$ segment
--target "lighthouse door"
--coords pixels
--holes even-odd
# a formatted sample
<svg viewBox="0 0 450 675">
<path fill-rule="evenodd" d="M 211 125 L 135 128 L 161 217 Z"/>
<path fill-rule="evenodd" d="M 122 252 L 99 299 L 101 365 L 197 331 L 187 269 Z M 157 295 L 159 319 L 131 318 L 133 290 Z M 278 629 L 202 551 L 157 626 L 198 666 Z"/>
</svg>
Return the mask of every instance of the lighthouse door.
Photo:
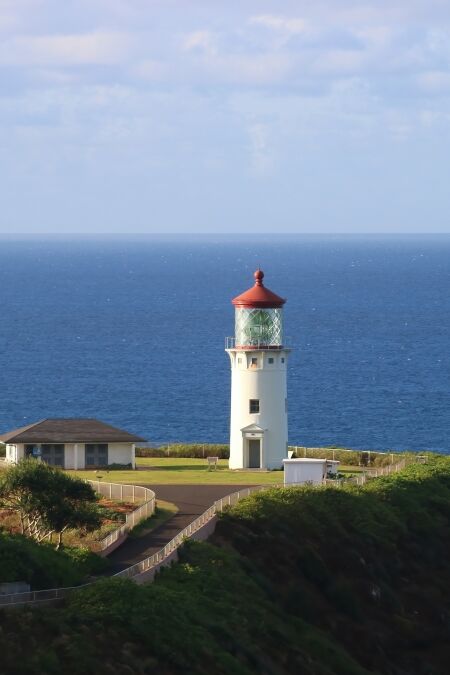
<svg viewBox="0 0 450 675">
<path fill-rule="evenodd" d="M 248 439 L 248 468 L 261 468 L 260 447 L 261 443 L 260 439 Z"/>
</svg>

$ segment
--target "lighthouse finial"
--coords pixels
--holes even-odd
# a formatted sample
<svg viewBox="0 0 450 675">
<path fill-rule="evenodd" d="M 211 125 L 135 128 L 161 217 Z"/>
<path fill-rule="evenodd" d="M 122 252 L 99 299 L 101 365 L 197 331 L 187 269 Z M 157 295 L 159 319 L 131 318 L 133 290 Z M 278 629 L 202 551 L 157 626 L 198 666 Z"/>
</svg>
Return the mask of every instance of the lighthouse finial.
<svg viewBox="0 0 450 675">
<path fill-rule="evenodd" d="M 264 272 L 258 267 L 254 274 L 255 281 L 255 285 L 260 286 L 264 285 L 263 284 Z"/>
</svg>

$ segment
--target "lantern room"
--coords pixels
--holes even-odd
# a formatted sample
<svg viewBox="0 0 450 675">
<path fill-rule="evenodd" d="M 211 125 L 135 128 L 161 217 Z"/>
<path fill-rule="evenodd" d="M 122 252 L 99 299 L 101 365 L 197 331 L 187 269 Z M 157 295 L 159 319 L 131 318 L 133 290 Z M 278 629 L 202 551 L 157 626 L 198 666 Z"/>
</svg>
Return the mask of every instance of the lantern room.
<svg viewBox="0 0 450 675">
<path fill-rule="evenodd" d="M 263 285 L 264 273 L 259 268 L 254 274 L 255 282 L 254 286 L 232 300 L 235 310 L 235 348 L 256 349 L 266 348 L 271 349 L 281 349 L 283 345 L 283 329 L 282 310 L 285 300 L 268 289 Z"/>
</svg>

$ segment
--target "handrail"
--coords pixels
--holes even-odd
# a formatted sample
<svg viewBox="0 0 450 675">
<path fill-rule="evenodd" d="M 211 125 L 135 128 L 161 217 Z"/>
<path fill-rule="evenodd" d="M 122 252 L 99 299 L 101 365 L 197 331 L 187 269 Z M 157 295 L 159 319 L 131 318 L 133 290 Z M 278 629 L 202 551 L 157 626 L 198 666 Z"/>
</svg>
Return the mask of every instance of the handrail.
<svg viewBox="0 0 450 675">
<path fill-rule="evenodd" d="M 96 490 L 100 494 L 105 497 L 123 499 L 127 497 L 126 491 L 131 492 L 129 497 L 134 502 L 138 499 L 144 499 L 143 503 L 131 512 L 126 517 L 125 523 L 116 528 L 110 532 L 97 544 L 100 551 L 105 551 L 140 522 L 154 514 L 155 508 L 156 496 L 153 490 L 145 487 L 132 485 L 111 483 L 104 483 L 99 481 L 87 480 Z"/>
<path fill-rule="evenodd" d="M 229 336 L 225 338 L 225 350 L 253 350 L 258 349 L 263 351 L 266 350 L 280 351 L 289 349 L 286 345 L 286 343 L 291 345 L 292 341 L 289 336 L 285 336 L 282 344 L 267 344 L 267 340 L 255 338 L 249 338 L 248 344 L 237 344 L 235 336 Z"/>
</svg>

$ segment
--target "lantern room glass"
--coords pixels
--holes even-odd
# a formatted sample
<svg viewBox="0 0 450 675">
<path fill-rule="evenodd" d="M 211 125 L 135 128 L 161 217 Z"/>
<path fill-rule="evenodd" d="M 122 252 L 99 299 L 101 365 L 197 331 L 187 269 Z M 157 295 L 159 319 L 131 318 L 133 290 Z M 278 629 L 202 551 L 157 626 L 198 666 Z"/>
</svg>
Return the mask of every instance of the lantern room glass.
<svg viewBox="0 0 450 675">
<path fill-rule="evenodd" d="M 235 313 L 235 338 L 236 346 L 249 347 L 280 347 L 283 343 L 282 318 L 282 309 L 276 308 L 263 309 L 257 308 L 236 308 Z"/>
</svg>

